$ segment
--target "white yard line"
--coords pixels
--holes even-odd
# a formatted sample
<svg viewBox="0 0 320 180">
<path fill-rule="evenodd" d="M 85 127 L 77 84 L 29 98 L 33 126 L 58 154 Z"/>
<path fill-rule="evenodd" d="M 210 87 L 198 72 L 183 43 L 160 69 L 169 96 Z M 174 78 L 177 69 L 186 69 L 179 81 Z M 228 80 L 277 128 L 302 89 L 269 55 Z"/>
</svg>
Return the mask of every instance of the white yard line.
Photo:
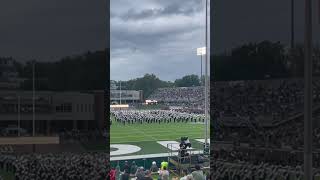
<svg viewBox="0 0 320 180">
<path fill-rule="evenodd" d="M 138 155 L 124 156 L 110 157 L 110 161 L 128 160 L 136 159 L 151 158 L 165 157 L 169 157 L 169 153 L 159 153 L 157 154 L 152 154 L 142 155 Z M 196 151 L 191 154 L 201 154 L 204 152 L 202 151 Z M 179 155 L 178 154 L 177 152 L 173 152 L 175 153 L 171 153 L 175 156 Z"/>
</svg>

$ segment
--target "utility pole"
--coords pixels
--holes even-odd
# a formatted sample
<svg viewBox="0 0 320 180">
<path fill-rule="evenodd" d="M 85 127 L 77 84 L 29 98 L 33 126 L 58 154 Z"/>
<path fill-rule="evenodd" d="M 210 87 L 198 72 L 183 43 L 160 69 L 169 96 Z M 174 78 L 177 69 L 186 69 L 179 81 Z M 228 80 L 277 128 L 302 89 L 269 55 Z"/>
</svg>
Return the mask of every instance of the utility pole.
<svg viewBox="0 0 320 180">
<path fill-rule="evenodd" d="M 295 36 L 294 25 L 294 8 L 295 8 L 294 4 L 294 0 L 291 0 L 291 49 L 295 48 L 294 47 Z"/>
<path fill-rule="evenodd" d="M 313 176 L 312 171 L 313 171 L 312 162 L 312 146 L 313 140 L 312 111 L 312 103 L 313 99 L 312 92 L 312 0 L 305 0 L 305 33 L 304 50 L 305 54 L 304 65 L 304 76 L 305 80 L 304 89 L 304 180 L 312 180 Z"/>
<path fill-rule="evenodd" d="M 21 106 L 20 108 L 21 104 L 20 106 L 21 103 L 20 98 L 20 94 L 18 94 L 18 110 L 17 108 L 18 112 L 18 136 L 20 136 L 20 126 L 21 116 L 20 112 Z"/>
<path fill-rule="evenodd" d="M 208 25 L 208 0 L 206 0 L 206 4 L 205 9 L 206 7 L 205 28 L 205 46 L 206 52 L 205 57 L 206 55 L 205 62 L 205 150 L 209 149 L 208 148 L 208 107 L 209 109 L 208 102 L 208 68 L 208 39 L 207 35 Z"/>
</svg>

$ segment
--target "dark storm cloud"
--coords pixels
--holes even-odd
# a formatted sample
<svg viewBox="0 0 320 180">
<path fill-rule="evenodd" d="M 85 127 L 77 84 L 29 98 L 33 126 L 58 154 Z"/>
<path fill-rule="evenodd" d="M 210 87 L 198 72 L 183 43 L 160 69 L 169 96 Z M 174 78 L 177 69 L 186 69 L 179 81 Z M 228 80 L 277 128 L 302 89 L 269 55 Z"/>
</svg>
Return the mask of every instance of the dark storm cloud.
<svg viewBox="0 0 320 180">
<path fill-rule="evenodd" d="M 194 0 L 181 1 L 175 0 L 171 1 L 143 0 L 121 1 L 113 0 L 111 2 L 111 73 L 112 79 L 120 79 L 124 80 L 142 76 L 146 73 L 153 73 L 165 80 L 173 80 L 181 77 L 187 74 L 199 74 L 200 70 L 200 64 L 199 59 L 196 55 L 196 48 L 204 45 L 204 5 Z"/>
<path fill-rule="evenodd" d="M 146 9 L 139 12 L 132 8 L 128 10 L 126 14 L 122 15 L 121 18 L 125 20 L 136 20 L 150 18 L 154 18 L 164 16 L 178 15 L 182 15 L 191 16 L 200 11 L 203 9 L 203 5 L 202 7 L 201 4 L 197 3 L 190 3 L 193 1 L 189 1 L 189 3 L 187 3 L 185 3 L 182 7 L 181 2 L 175 2 L 163 8 L 160 8 Z"/>
<path fill-rule="evenodd" d="M 56 60 L 61 57 L 85 52 L 89 50 L 94 50 L 105 49 L 107 42 L 106 35 L 107 3 L 103 0 L 97 0 L 93 1 L 87 0 L 48 0 L 44 1 L 40 0 L 30 0 L 26 1 L 20 0 L 0 0 L 0 20 L 1 24 L 0 33 L 0 56 L 12 56 L 21 59 L 53 60 Z"/>
</svg>

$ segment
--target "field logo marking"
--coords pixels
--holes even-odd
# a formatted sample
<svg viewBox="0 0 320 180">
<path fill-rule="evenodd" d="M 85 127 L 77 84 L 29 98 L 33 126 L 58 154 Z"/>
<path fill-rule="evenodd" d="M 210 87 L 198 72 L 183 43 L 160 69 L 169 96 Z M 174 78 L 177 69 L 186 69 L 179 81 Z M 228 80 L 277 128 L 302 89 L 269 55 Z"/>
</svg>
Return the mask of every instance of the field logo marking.
<svg viewBox="0 0 320 180">
<path fill-rule="evenodd" d="M 113 156 L 118 155 L 129 154 L 137 152 L 141 150 L 141 148 L 137 146 L 133 145 L 125 144 L 112 144 L 111 143 L 110 148 L 114 148 L 118 150 L 112 151 L 111 150 L 110 155 Z"/>
</svg>

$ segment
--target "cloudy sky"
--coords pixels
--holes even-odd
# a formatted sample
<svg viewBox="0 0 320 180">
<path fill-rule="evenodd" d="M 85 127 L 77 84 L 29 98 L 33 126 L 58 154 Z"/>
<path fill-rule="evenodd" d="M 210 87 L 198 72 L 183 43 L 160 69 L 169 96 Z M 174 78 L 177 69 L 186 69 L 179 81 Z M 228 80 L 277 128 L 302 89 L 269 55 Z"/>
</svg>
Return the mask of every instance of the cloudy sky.
<svg viewBox="0 0 320 180">
<path fill-rule="evenodd" d="M 204 1 L 196 0 L 111 0 L 111 17 L 110 21 L 111 39 L 111 58 L 110 62 L 111 72 L 111 79 L 118 80 L 127 80 L 142 76 L 146 73 L 153 73 L 163 80 L 173 80 L 181 77 L 187 74 L 200 74 L 200 58 L 196 54 L 196 48 L 201 47 L 205 45 L 205 6 Z"/>
<path fill-rule="evenodd" d="M 173 80 L 187 74 L 200 74 L 200 70 L 199 57 L 196 56 L 195 49 L 204 45 L 204 4 L 198 3 L 202 0 L 111 0 L 111 79 L 124 80 L 141 76 L 146 73 L 153 73 L 165 80 Z M 212 14 L 212 49 L 214 53 L 218 53 L 229 51 L 233 48 L 248 42 L 259 42 L 265 40 L 269 40 L 274 42 L 279 41 L 286 45 L 290 45 L 290 28 L 291 10 L 290 5 L 291 0 L 240 0 L 223 0 L 219 1 L 212 1 L 213 5 Z M 295 1 L 295 37 L 296 43 L 303 43 L 304 33 L 304 1 Z M 315 42 L 319 44 L 320 36 L 318 1 L 313 1 L 313 13 L 314 31 L 313 38 Z"/>
<path fill-rule="evenodd" d="M 108 11 L 106 0 L 18 0 L 1 0 L 0 3 L 0 56 L 12 56 L 20 60 L 36 59 L 39 61 L 54 61 L 64 56 L 84 53 L 89 50 L 100 50 L 106 48 L 106 41 L 110 40 L 105 38 L 107 33 L 106 21 L 110 18 L 107 17 Z"/>
</svg>

